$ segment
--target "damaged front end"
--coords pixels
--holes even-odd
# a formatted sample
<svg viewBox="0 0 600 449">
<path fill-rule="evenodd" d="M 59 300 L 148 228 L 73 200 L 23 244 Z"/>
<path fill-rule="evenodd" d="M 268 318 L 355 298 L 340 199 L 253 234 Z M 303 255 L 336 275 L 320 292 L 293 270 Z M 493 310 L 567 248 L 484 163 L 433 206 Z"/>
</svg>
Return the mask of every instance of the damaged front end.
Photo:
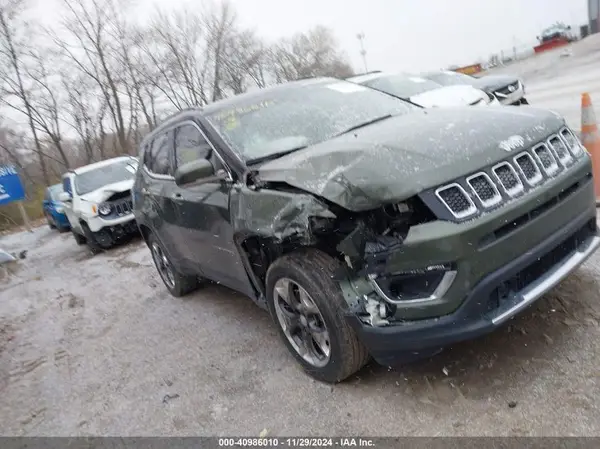
<svg viewBox="0 0 600 449">
<path fill-rule="evenodd" d="M 350 211 L 319 197 L 283 183 L 260 183 L 255 179 L 233 192 L 231 206 L 232 219 L 236 233 L 236 242 L 249 259 L 247 270 L 253 274 L 257 291 L 263 289 L 269 264 L 283 254 L 304 247 L 318 248 L 340 261 L 339 268 L 335 274 L 348 305 L 348 312 L 359 317 L 362 322 L 372 326 L 385 326 L 397 320 L 397 304 L 403 302 L 416 303 L 423 298 L 440 293 L 436 286 L 446 283 L 445 266 L 426 266 L 422 271 L 413 269 L 391 273 L 387 272 L 389 255 L 402 252 L 404 241 L 413 227 L 437 220 L 429 209 L 417 196 L 402 202 L 384 205 L 374 210 L 359 212 Z M 441 276 L 445 279 L 442 283 L 437 279 Z"/>
</svg>

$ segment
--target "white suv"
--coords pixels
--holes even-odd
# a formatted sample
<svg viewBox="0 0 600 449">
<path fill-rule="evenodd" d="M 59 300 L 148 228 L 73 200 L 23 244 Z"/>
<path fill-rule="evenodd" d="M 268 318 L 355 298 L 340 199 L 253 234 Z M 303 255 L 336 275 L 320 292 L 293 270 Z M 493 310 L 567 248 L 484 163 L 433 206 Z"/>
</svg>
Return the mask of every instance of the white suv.
<svg viewBox="0 0 600 449">
<path fill-rule="evenodd" d="M 131 191 L 138 166 L 138 158 L 127 156 L 110 159 L 87 165 L 65 173 L 62 178 L 64 191 L 60 194 L 59 199 L 65 203 L 65 213 L 68 217 L 75 240 L 81 245 L 87 243 L 93 253 L 109 248 L 122 238 L 138 232 L 138 228 L 132 210 L 132 202 Z"/>
</svg>

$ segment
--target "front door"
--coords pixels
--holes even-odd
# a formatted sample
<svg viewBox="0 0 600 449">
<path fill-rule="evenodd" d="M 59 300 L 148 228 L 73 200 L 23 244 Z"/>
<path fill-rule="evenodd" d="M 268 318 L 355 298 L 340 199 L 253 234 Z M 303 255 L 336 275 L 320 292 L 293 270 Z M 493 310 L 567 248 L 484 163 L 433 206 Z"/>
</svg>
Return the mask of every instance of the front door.
<svg viewBox="0 0 600 449">
<path fill-rule="evenodd" d="M 233 229 L 230 222 L 229 207 L 229 196 L 232 183 L 228 181 L 216 181 L 211 183 L 195 184 L 173 188 L 178 201 L 179 212 L 178 217 L 180 229 L 178 236 L 181 240 L 178 244 L 184 247 L 186 256 L 191 262 L 200 267 L 206 277 L 251 296 L 255 294 L 237 249 L 234 243 Z M 175 129 L 175 169 L 182 164 L 202 158 L 210 160 L 216 170 L 228 170 L 205 136 L 195 124 L 187 123 Z"/>
</svg>

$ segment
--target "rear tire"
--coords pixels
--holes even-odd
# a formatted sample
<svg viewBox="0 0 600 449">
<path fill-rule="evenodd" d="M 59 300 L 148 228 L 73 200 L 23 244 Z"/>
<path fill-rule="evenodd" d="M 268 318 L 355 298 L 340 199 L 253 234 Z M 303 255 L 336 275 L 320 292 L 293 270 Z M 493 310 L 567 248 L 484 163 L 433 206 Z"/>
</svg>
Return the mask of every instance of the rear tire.
<svg viewBox="0 0 600 449">
<path fill-rule="evenodd" d="M 49 214 L 46 214 L 46 217 L 48 225 L 50 229 L 56 229 L 56 225 L 53 222 Z"/>
<path fill-rule="evenodd" d="M 288 349 L 308 374 L 318 380 L 329 383 L 341 382 L 362 368 L 370 359 L 368 352 L 346 320 L 344 313 L 348 307 L 338 283 L 332 279 L 339 264 L 336 260 L 325 253 L 315 249 L 305 249 L 282 256 L 269 267 L 266 282 L 267 304 L 272 316 L 278 327 L 279 333 Z M 293 327 L 292 323 L 282 324 L 281 316 L 286 315 L 289 319 L 288 311 L 281 311 L 290 304 L 284 300 L 279 289 L 289 281 L 305 291 L 318 310 L 318 321 L 322 320 L 328 339 L 328 357 L 321 357 L 320 363 L 310 363 L 306 358 L 308 351 L 302 350 L 305 355 L 300 354 L 297 343 L 292 343 L 288 335 Z M 323 332 L 322 328 L 311 323 L 313 319 L 304 317 L 296 321 L 310 329 L 309 344 L 303 348 L 315 347 L 318 339 L 313 337 L 312 330 Z M 299 289 L 299 298 L 307 298 Z M 292 290 L 288 295 L 294 295 Z M 292 339 L 298 338 L 297 334 Z"/>
<path fill-rule="evenodd" d="M 173 264 L 160 241 L 150 232 L 147 240 L 155 266 L 164 284 L 172 296 L 177 297 L 182 297 L 197 289 L 199 284 L 198 276 L 184 274 L 179 272 Z"/>
</svg>

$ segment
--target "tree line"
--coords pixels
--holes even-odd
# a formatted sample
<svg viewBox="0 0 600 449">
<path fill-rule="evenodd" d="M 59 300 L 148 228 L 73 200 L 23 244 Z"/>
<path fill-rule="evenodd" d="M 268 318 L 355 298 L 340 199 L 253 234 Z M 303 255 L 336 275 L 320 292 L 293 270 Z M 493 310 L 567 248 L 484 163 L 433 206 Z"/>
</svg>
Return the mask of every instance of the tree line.
<svg viewBox="0 0 600 449">
<path fill-rule="evenodd" d="M 234 8 L 227 0 L 215 1 L 193 9 L 157 10 L 143 24 L 136 20 L 135 5 L 124 0 L 58 0 L 61 9 L 59 22 L 49 27 L 36 19 L 36 5 L 27 0 L 0 0 L 0 163 L 10 162 L 19 168 L 28 186 L 46 186 L 55 182 L 68 169 L 121 154 L 136 154 L 138 142 L 166 116 L 178 110 L 202 105 L 255 88 L 311 76 L 331 76 L 344 77 L 352 74 L 352 68 L 330 29 L 321 26 L 270 42 L 263 39 L 257 31 L 241 26 Z"/>
</svg>

